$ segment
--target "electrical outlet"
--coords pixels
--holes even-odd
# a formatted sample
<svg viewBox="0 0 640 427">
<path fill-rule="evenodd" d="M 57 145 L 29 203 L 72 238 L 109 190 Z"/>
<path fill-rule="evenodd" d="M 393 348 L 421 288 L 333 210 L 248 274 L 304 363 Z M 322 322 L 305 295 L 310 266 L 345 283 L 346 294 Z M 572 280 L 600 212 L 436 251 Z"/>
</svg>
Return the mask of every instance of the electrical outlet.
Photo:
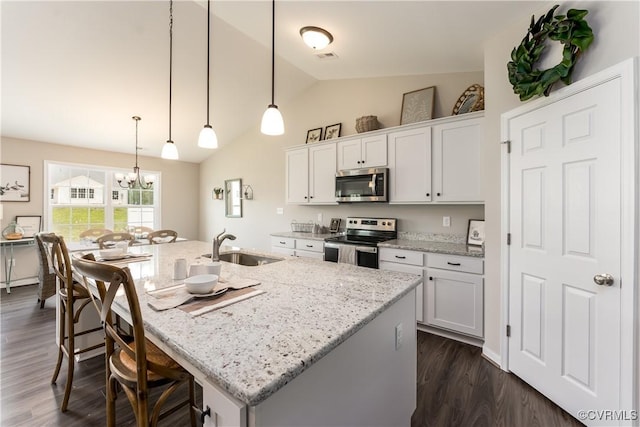
<svg viewBox="0 0 640 427">
<path fill-rule="evenodd" d="M 283 215 L 283 209 L 282 207 L 278 207 L 276 210 L 276 214 L 279 215 Z"/>
<path fill-rule="evenodd" d="M 323 215 L 322 213 L 318 213 L 317 215 L 317 219 L 318 223 L 320 223 L 321 224 L 323 220 Z"/>
<path fill-rule="evenodd" d="M 450 216 L 443 216 L 442 225 L 444 227 L 450 227 Z"/>
<path fill-rule="evenodd" d="M 399 350 L 401 348 L 402 344 L 402 340 L 403 330 L 402 323 L 399 324 L 395 326 L 395 350 Z"/>
</svg>

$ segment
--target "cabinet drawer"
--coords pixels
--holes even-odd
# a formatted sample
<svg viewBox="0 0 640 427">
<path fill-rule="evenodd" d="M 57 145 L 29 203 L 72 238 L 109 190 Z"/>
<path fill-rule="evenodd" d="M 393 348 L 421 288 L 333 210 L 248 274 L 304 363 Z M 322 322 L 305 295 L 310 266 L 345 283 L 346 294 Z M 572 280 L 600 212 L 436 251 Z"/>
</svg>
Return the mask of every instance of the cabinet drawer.
<svg viewBox="0 0 640 427">
<path fill-rule="evenodd" d="M 483 259 L 463 256 L 440 254 L 435 254 L 429 253 L 427 256 L 427 266 L 429 267 L 479 274 L 483 274 Z"/>
<path fill-rule="evenodd" d="M 318 252 L 324 252 L 324 242 L 316 240 L 296 239 L 296 249 L 307 251 Z"/>
<path fill-rule="evenodd" d="M 271 239 L 271 244 L 273 247 L 286 248 L 294 249 L 295 247 L 295 239 L 291 238 L 286 238 L 282 237 L 272 236 Z"/>
<path fill-rule="evenodd" d="M 382 261 L 386 261 L 404 264 L 414 265 L 419 266 L 423 266 L 423 253 L 421 252 L 404 250 L 389 248 L 380 248 L 379 253 L 379 259 Z"/>
</svg>

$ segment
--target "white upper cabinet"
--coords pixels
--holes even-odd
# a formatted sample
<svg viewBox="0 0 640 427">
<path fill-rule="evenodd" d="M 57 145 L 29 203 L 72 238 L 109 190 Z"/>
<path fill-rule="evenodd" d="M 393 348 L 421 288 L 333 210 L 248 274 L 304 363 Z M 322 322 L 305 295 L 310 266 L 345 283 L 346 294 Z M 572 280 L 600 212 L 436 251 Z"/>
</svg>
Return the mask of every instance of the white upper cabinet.
<svg viewBox="0 0 640 427">
<path fill-rule="evenodd" d="M 336 204 L 335 189 L 336 159 L 336 143 L 287 150 L 286 155 L 286 202 L 294 204 Z"/>
<path fill-rule="evenodd" d="M 366 168 L 382 167 L 387 165 L 387 134 L 380 134 L 368 137 L 345 140 L 337 143 L 337 150 L 338 170 Z"/>
<path fill-rule="evenodd" d="M 458 202 L 483 203 L 483 195 L 481 167 L 482 161 L 481 145 L 483 140 L 483 118 L 478 118 L 432 126 L 433 148 L 433 196 L 432 200 L 436 202 Z"/>
<path fill-rule="evenodd" d="M 392 132 L 388 136 L 389 182 L 389 203 L 423 203 L 432 201 L 431 178 L 431 127 L 421 127 L 408 130 Z"/>
</svg>

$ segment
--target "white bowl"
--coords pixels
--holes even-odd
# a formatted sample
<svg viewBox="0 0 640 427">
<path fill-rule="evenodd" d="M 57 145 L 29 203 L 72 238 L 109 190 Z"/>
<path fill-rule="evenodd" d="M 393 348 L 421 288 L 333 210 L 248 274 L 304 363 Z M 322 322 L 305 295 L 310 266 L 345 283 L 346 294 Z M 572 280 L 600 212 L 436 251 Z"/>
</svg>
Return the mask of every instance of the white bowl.
<svg viewBox="0 0 640 427">
<path fill-rule="evenodd" d="M 120 256 L 126 252 L 121 248 L 112 248 L 108 249 L 105 249 L 99 250 L 99 256 L 104 259 L 107 259 L 115 257 Z"/>
<path fill-rule="evenodd" d="M 214 288 L 218 281 L 218 276 L 214 274 L 203 274 L 201 275 L 197 275 L 186 278 L 184 281 L 185 286 L 188 292 L 194 294 L 206 294 L 212 292 Z"/>
</svg>

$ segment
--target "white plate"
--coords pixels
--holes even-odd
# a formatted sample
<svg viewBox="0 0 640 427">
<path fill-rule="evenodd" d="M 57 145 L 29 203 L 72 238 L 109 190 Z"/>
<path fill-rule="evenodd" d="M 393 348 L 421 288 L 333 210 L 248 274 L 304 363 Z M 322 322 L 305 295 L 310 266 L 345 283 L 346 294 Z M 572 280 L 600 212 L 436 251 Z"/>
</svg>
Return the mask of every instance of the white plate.
<svg viewBox="0 0 640 427">
<path fill-rule="evenodd" d="M 107 260 L 115 260 L 128 258 L 132 256 L 133 255 L 127 254 L 123 254 L 122 253 L 118 254 L 106 255 L 102 256 L 102 259 Z"/>
<path fill-rule="evenodd" d="M 196 298 L 203 298 L 215 296 L 224 294 L 225 293 L 230 289 L 228 288 L 223 288 L 216 291 L 210 292 L 211 293 L 201 294 L 191 293 L 192 296 Z"/>
</svg>

